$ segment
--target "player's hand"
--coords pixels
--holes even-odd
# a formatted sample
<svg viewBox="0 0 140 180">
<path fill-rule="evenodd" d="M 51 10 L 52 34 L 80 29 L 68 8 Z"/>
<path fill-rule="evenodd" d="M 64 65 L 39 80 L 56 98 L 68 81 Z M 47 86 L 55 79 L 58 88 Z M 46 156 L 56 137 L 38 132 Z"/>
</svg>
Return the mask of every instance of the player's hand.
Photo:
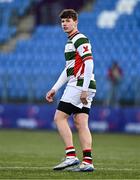
<svg viewBox="0 0 140 180">
<path fill-rule="evenodd" d="M 87 99 L 88 95 L 88 91 L 82 91 L 80 98 L 82 103 L 85 105 L 89 104 L 88 103 Z"/>
<path fill-rule="evenodd" d="M 54 89 L 51 89 L 46 95 L 46 99 L 49 103 L 53 102 L 53 100 L 55 93 L 56 93 Z"/>
</svg>

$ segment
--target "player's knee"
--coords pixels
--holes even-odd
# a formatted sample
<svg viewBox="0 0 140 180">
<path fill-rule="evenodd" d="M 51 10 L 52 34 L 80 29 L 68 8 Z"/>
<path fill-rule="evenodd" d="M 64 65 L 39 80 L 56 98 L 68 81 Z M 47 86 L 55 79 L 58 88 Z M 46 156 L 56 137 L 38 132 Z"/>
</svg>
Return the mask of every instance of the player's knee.
<svg viewBox="0 0 140 180">
<path fill-rule="evenodd" d="M 80 122 L 76 120 L 78 119 L 74 119 L 74 123 L 77 130 L 80 130 L 82 128 L 80 123 L 78 123 Z"/>
<path fill-rule="evenodd" d="M 88 127 L 87 125 L 80 122 L 75 122 L 76 129 L 79 131 L 89 128 Z"/>
<path fill-rule="evenodd" d="M 58 115 L 57 114 L 54 116 L 54 120 L 55 124 L 60 124 L 66 121 L 67 119 L 67 117 Z"/>
<path fill-rule="evenodd" d="M 76 121 L 75 124 L 76 129 L 79 129 L 79 125 Z"/>
<path fill-rule="evenodd" d="M 55 124 L 57 124 L 59 121 L 59 117 L 57 116 L 55 116 L 54 119 Z"/>
</svg>

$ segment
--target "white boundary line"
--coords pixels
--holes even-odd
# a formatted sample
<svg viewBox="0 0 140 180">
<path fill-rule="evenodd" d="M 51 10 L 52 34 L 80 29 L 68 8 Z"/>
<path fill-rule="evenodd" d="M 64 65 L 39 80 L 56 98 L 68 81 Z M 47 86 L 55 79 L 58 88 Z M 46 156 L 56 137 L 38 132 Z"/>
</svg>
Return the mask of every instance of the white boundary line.
<svg viewBox="0 0 140 180">
<path fill-rule="evenodd" d="M 38 167 L 34 166 L 36 167 L 28 166 L 12 166 L 14 167 L 9 166 L 5 167 L 7 166 L 3 167 L 0 167 L 0 171 L 2 168 L 2 170 L 9 169 L 54 169 L 51 167 L 45 167 L 47 166 L 42 167 Z"/>
<path fill-rule="evenodd" d="M 47 169 L 45 170 L 49 169 L 53 169 L 53 167 L 49 167 L 45 166 L 43 167 L 39 167 L 33 166 L 35 167 L 31 166 L 25 166 L 27 167 L 23 166 L 17 166 L 13 167 L 15 166 L 10 167 L 12 166 L 8 166 L 6 167 L 0 167 L 0 170 L 8 170 L 9 169 L 13 170 L 20 169 L 26 169 L 24 170 L 32 169 L 32 170 L 36 169 L 34 170 L 38 169 L 42 170 L 45 169 L 43 170 Z M 120 169 L 116 168 L 95 168 L 95 170 L 99 171 L 97 170 L 101 171 L 99 170 L 110 171 L 139 171 L 139 169 L 125 168 Z"/>
<path fill-rule="evenodd" d="M 121 168 L 123 169 L 117 168 L 98 168 L 96 169 L 95 167 L 95 170 L 99 170 L 112 171 L 139 171 L 139 169 L 133 168 L 135 169 L 129 168 Z"/>
</svg>

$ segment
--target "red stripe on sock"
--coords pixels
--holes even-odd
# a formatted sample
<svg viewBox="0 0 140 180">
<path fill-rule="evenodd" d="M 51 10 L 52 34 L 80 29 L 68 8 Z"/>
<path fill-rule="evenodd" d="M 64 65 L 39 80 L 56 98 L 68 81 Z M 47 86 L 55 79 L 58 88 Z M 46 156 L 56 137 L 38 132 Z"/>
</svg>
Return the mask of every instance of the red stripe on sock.
<svg viewBox="0 0 140 180">
<path fill-rule="evenodd" d="M 66 147 L 65 150 L 72 149 L 74 149 L 74 146 L 68 146 L 70 147 Z"/>
<path fill-rule="evenodd" d="M 67 155 L 65 156 L 76 156 L 76 154 L 72 153 Z"/>
<path fill-rule="evenodd" d="M 83 159 L 83 162 L 88 162 L 86 163 L 92 164 L 92 160 L 87 159 Z"/>
<path fill-rule="evenodd" d="M 82 151 L 84 152 L 91 152 L 91 149 L 86 149 L 84 150 Z"/>
</svg>

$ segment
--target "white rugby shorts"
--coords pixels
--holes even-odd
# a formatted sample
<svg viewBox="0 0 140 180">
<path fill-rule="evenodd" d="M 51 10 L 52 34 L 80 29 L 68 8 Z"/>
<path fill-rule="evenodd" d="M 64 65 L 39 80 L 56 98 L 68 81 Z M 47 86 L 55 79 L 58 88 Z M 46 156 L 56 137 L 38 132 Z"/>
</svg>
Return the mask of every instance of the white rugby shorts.
<svg viewBox="0 0 140 180">
<path fill-rule="evenodd" d="M 77 88 L 73 86 L 66 86 L 66 87 L 62 96 L 60 100 L 61 101 L 67 102 L 73 104 L 75 106 L 80 108 L 85 107 L 90 108 L 91 106 L 92 101 L 94 96 L 95 96 L 95 92 L 90 92 L 90 91 L 88 92 L 89 94 L 87 99 L 88 103 L 89 104 L 85 105 L 81 102 L 80 98 L 82 90 Z"/>
</svg>

